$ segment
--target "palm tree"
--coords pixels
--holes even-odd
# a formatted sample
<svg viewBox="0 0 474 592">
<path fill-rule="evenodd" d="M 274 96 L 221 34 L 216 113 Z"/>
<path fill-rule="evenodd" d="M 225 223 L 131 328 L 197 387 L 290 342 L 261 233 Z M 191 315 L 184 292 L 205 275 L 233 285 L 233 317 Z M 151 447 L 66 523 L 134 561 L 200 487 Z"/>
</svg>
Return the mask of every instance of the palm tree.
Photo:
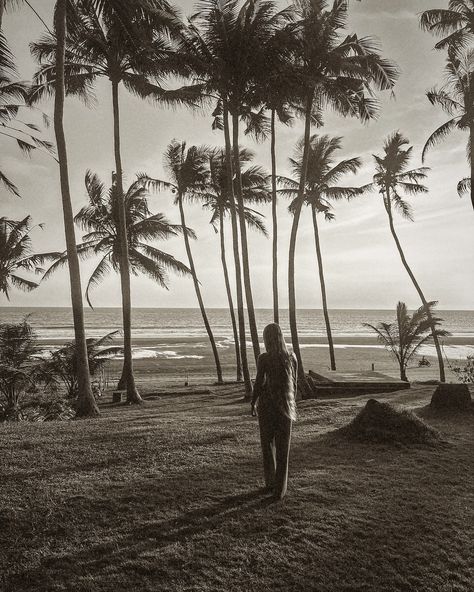
<svg viewBox="0 0 474 592">
<path fill-rule="evenodd" d="M 70 191 L 67 150 L 63 123 L 64 115 L 65 85 L 65 60 L 67 25 L 67 0 L 57 0 L 55 12 L 55 28 L 57 43 L 55 50 L 56 77 L 54 83 L 54 125 L 59 163 L 59 168 L 66 248 L 69 271 L 70 286 L 77 359 L 78 396 L 77 415 L 81 417 L 93 417 L 100 413 L 92 391 L 88 363 L 83 310 L 82 292 L 79 262 L 76 246 L 73 215 Z"/>
<path fill-rule="evenodd" d="M 347 24 L 347 0 L 334 0 L 330 9 L 327 2 L 320 0 L 297 0 L 294 5 L 297 15 L 295 23 L 287 26 L 292 30 L 295 60 L 294 68 L 300 82 L 295 87 L 295 99 L 301 104 L 305 118 L 302 162 L 297 201 L 295 205 L 290 238 L 288 271 L 289 315 L 293 349 L 298 361 L 300 383 L 304 394 L 306 387 L 297 329 L 295 279 L 295 253 L 297 233 L 304 197 L 308 165 L 312 118 L 329 106 L 344 116 L 354 116 L 367 122 L 377 113 L 377 102 L 373 96 L 373 89 L 387 90 L 393 87 L 398 75 L 396 66 L 391 62 L 382 58 L 372 38 L 359 38 L 354 34 L 344 37 L 340 37 Z"/>
<path fill-rule="evenodd" d="M 40 130 L 35 124 L 24 122 L 19 116 L 19 112 L 26 107 L 25 101 L 28 95 L 28 85 L 23 82 L 16 80 L 17 74 L 12 56 L 3 34 L 0 29 L 0 135 L 9 139 L 13 139 L 24 153 L 29 154 L 33 150 L 46 151 L 50 156 L 53 150 L 51 143 L 40 138 Z M 0 170 L 0 181 L 6 189 L 15 195 L 20 196 L 19 191 L 15 185 L 4 172 Z M 47 118 L 43 117 L 46 124 Z"/>
<path fill-rule="evenodd" d="M 242 369 L 238 329 L 234 311 L 234 307 L 226 257 L 225 238 L 225 218 L 230 212 L 230 193 L 228 185 L 228 178 L 225 163 L 225 150 L 219 149 L 212 152 L 209 161 L 209 179 L 202 196 L 204 208 L 209 209 L 212 213 L 210 222 L 216 232 L 220 237 L 221 260 L 233 331 L 236 354 L 237 381 L 242 381 Z M 242 171 L 242 188 L 245 203 L 267 203 L 270 199 L 268 188 L 268 175 L 260 166 L 250 166 Z M 259 213 L 245 205 L 245 217 L 247 225 L 267 236 L 267 231 Z M 248 150 L 241 149 L 240 154 L 241 164 L 250 162 L 254 155 Z"/>
<path fill-rule="evenodd" d="M 11 287 L 27 291 L 31 291 L 38 286 L 38 283 L 23 277 L 17 273 L 26 272 L 40 274 L 44 273 L 43 264 L 54 259 L 60 254 L 54 252 L 39 254 L 33 254 L 32 250 L 31 231 L 36 227 L 31 225 L 31 217 L 27 216 L 20 221 L 10 220 L 4 217 L 0 218 L 0 290 L 9 300 Z"/>
<path fill-rule="evenodd" d="M 40 363 L 36 357 L 39 352 L 37 335 L 26 317 L 21 323 L 0 323 L 0 393 L 5 401 L 5 407 L 0 403 L 0 411 L 2 419 L 17 420 L 21 418 L 21 413 L 19 405 L 22 396 L 37 383 Z"/>
<path fill-rule="evenodd" d="M 114 148 L 119 222 L 120 264 L 124 341 L 124 375 L 126 379 L 127 397 L 129 402 L 138 403 L 142 401 L 135 384 L 132 356 L 131 329 L 132 324 L 131 313 L 130 266 L 126 232 L 120 129 L 119 88 L 121 84 L 139 97 L 170 103 L 186 101 L 189 97 L 181 92 L 167 91 L 152 82 L 159 74 L 169 74 L 161 69 L 161 61 L 169 55 L 170 45 L 163 33 L 175 25 L 176 17 L 166 2 L 142 2 L 129 6 L 121 0 L 76 0 L 74 13 L 70 17 L 66 46 L 66 88 L 67 92 L 87 99 L 92 85 L 98 78 L 103 77 L 110 81 L 111 87 L 114 128 Z M 49 35 L 32 45 L 32 51 L 42 66 L 35 77 L 36 85 L 31 95 L 32 102 L 51 90 L 56 73 L 54 58 L 56 39 Z"/>
<path fill-rule="evenodd" d="M 189 88 L 193 88 L 204 98 L 215 101 L 216 107 L 213 113 L 213 129 L 224 129 L 225 160 L 230 194 L 230 205 L 237 305 L 240 351 L 246 397 L 251 396 L 252 388 L 247 357 L 242 276 L 237 211 L 234 188 L 234 165 L 232 161 L 232 144 L 230 136 L 228 97 L 228 85 L 229 75 L 226 61 L 223 56 L 228 54 L 228 33 L 232 28 L 235 19 L 236 3 L 227 1 L 222 3 L 217 0 L 208 0 L 202 6 L 203 10 L 192 17 L 188 27 L 182 29 L 178 55 L 191 70 L 193 83 Z M 248 320 L 255 335 L 256 325 L 252 328 L 254 317 Z"/>
<path fill-rule="evenodd" d="M 245 327 L 241 279 L 243 271 L 244 284 L 251 338 L 255 357 L 259 355 L 259 340 L 254 308 L 250 274 L 247 235 L 243 214 L 243 204 L 240 180 L 239 147 L 239 123 L 241 118 L 246 122 L 248 132 L 263 138 L 266 132 L 266 120 L 258 103 L 262 101 L 257 95 L 257 84 L 265 67 L 264 53 L 263 49 L 275 30 L 292 10 L 288 9 L 276 14 L 274 3 L 269 1 L 256 2 L 248 0 L 239 5 L 236 1 L 204 0 L 200 5 L 200 10 L 192 19 L 181 44 L 181 54 L 186 55 L 187 63 L 194 73 L 195 86 L 201 90 L 202 95 L 211 98 L 217 102 L 213 127 L 223 128 L 229 179 L 235 178 L 234 191 L 240 216 L 232 211 L 232 218 L 236 275 L 240 343 L 245 344 Z M 241 355 L 245 374 L 246 352 L 242 346 Z M 246 379 L 246 390 L 250 393 L 251 387 L 250 381 Z M 232 141 L 228 117 L 232 116 Z M 239 257 L 240 246 L 242 251 L 242 266 Z M 233 199 L 230 207 L 235 208 Z M 240 244 L 238 234 L 240 228 Z"/>
<path fill-rule="evenodd" d="M 58 349 L 51 352 L 48 358 L 44 359 L 41 369 L 44 376 L 48 376 L 52 384 L 59 382 L 63 383 L 68 397 L 73 398 L 77 397 L 77 369 L 76 365 L 77 357 L 75 342 L 70 342 Z M 99 338 L 87 338 L 87 346 L 88 360 L 91 377 L 96 379 L 102 375 L 105 367 L 109 360 L 123 353 L 123 348 L 115 345 L 111 345 L 118 331 L 113 331 Z"/>
<path fill-rule="evenodd" d="M 463 179 L 458 186 L 458 193 L 462 196 L 469 188 L 472 206 L 474 209 L 474 185 L 469 182 L 474 175 L 474 151 L 470 149 L 474 142 L 474 51 L 470 51 L 461 57 L 453 51 L 450 51 L 446 66 L 446 83 L 440 88 L 434 88 L 427 93 L 430 103 L 439 107 L 450 116 L 450 119 L 433 132 L 425 144 L 422 155 L 423 162 L 428 150 L 455 130 L 467 131 L 469 135 L 467 154 L 470 165 L 470 178 Z"/>
<path fill-rule="evenodd" d="M 420 17 L 420 24 L 423 29 L 431 32 L 442 39 L 435 45 L 436 49 L 441 49 L 452 48 L 459 49 L 468 46 L 472 41 L 474 34 L 474 5 L 472 0 L 449 0 L 448 9 L 433 9 L 424 11 Z"/>
<path fill-rule="evenodd" d="M 261 99 L 266 109 L 270 111 L 270 146 L 271 168 L 272 212 L 272 281 L 273 303 L 273 318 L 275 323 L 279 324 L 278 254 L 278 226 L 277 203 L 277 176 L 276 153 L 276 120 L 288 126 L 293 122 L 292 112 L 296 107 L 291 103 L 294 99 L 294 87 L 297 83 L 293 70 L 291 44 L 292 39 L 288 34 L 288 29 L 284 26 L 280 29 L 276 30 L 265 48 L 267 68 L 261 73 L 262 77 L 257 88 L 261 93 Z"/>
<path fill-rule="evenodd" d="M 449 332 L 438 328 L 442 320 L 433 313 L 436 302 L 429 302 L 410 315 L 404 302 L 399 302 L 396 311 L 396 323 L 381 322 L 376 326 L 367 323 L 363 324 L 375 332 L 379 341 L 395 358 L 399 365 L 401 381 L 408 381 L 406 370 L 411 359 L 416 355 L 420 348 L 433 340 L 435 334 L 437 338 L 450 335 Z M 435 330 L 433 335 L 433 325 Z"/>
<path fill-rule="evenodd" d="M 171 255 L 150 245 L 149 240 L 164 240 L 176 236 L 183 231 L 181 225 L 171 224 L 163 214 L 151 214 L 147 202 L 148 188 L 153 181 L 145 175 L 138 175 L 136 180 L 131 184 L 124 196 L 124 203 L 126 215 L 127 241 L 129 248 L 130 273 L 136 274 L 142 273 L 164 288 L 168 289 L 167 271 L 183 274 L 189 273 L 187 266 L 177 260 Z M 86 288 L 86 298 L 88 303 L 92 308 L 91 297 L 91 290 L 99 285 L 107 273 L 113 270 L 119 273 L 122 262 L 119 235 L 119 209 L 117 197 L 117 188 L 115 184 L 107 191 L 97 175 L 87 171 L 85 181 L 89 203 L 79 211 L 74 220 L 86 232 L 81 243 L 77 244 L 77 250 L 81 258 L 100 255 L 100 260 L 90 276 Z M 66 253 L 62 253 L 44 275 L 45 280 L 59 268 L 67 263 Z M 126 370 L 124 366 L 119 386 L 126 386 Z M 193 233 L 187 228 L 188 233 Z"/>
<path fill-rule="evenodd" d="M 306 204 L 311 208 L 313 226 L 324 317 L 329 348 L 331 370 L 336 370 L 336 362 L 328 308 L 322 256 L 317 218 L 320 213 L 329 221 L 334 219 L 332 201 L 352 198 L 361 193 L 361 189 L 354 187 L 343 187 L 336 185 L 341 177 L 349 173 L 355 174 L 362 164 L 361 158 L 353 158 L 334 163 L 334 153 L 341 149 L 342 138 L 338 137 L 320 136 L 312 135 L 310 141 L 304 199 Z M 294 178 L 278 177 L 280 184 L 285 187 L 279 191 L 292 199 L 289 211 L 294 211 L 297 203 L 303 158 L 304 146 L 301 140 L 297 145 L 295 158 L 289 158 Z"/>
<path fill-rule="evenodd" d="M 364 187 L 370 189 L 376 188 L 382 197 L 384 206 L 388 217 L 390 230 L 400 256 L 402 263 L 410 278 L 431 321 L 432 335 L 438 358 L 440 381 L 445 382 L 444 363 L 435 320 L 431 315 L 429 304 L 407 261 L 395 229 L 393 214 L 396 209 L 406 219 L 413 221 L 412 208 L 403 197 L 403 192 L 412 195 L 427 193 L 427 188 L 421 182 L 426 178 L 428 169 L 424 167 L 413 169 L 408 169 L 412 151 L 412 147 L 408 146 L 409 142 L 399 131 L 387 138 L 383 148 L 383 156 L 374 155 L 376 170 L 372 184 Z"/>
<path fill-rule="evenodd" d="M 203 320 L 213 353 L 216 369 L 218 385 L 223 383 L 222 371 L 218 352 L 213 333 L 208 318 L 203 299 L 186 226 L 184 199 L 191 199 L 206 187 L 208 176 L 208 169 L 209 149 L 205 147 L 192 146 L 187 149 L 186 143 L 174 140 L 168 145 L 164 158 L 164 165 L 171 181 L 155 180 L 155 186 L 160 189 L 171 190 L 175 195 L 175 203 L 179 209 L 186 251 L 193 281 L 196 295 Z"/>
</svg>

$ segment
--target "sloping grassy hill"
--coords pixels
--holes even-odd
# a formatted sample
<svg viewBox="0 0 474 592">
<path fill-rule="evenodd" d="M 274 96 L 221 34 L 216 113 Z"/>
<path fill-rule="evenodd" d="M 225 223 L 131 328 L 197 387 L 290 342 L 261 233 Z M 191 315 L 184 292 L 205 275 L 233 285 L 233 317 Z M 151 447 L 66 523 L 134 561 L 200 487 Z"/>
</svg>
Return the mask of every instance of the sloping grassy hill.
<svg viewBox="0 0 474 592">
<path fill-rule="evenodd" d="M 429 419 L 449 443 L 437 448 L 408 448 L 345 442 L 327 433 L 347 423 L 365 403 L 366 398 L 303 402 L 294 432 L 289 493 L 284 502 L 272 503 L 257 489 L 262 486 L 258 428 L 236 387 L 226 387 L 207 395 L 160 397 L 139 408 L 104 407 L 101 419 L 65 423 L 0 425 L 0 541 L 2 545 L 0 571 L 4 591 L 144 592 L 169 591 L 261 591 L 466 592 L 474 588 L 474 419 Z M 428 403 L 432 389 L 423 387 L 379 397 L 414 409 Z"/>
</svg>

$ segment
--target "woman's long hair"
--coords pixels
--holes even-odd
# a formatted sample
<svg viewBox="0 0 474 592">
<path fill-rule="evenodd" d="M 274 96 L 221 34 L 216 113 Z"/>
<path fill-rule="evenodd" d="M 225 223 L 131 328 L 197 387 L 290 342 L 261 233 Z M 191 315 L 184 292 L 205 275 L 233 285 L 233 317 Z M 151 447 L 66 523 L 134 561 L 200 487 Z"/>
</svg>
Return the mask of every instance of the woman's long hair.
<svg viewBox="0 0 474 592">
<path fill-rule="evenodd" d="M 295 363 L 287 348 L 285 340 L 279 325 L 275 323 L 271 323 L 264 328 L 263 335 L 264 344 L 269 357 L 269 363 L 266 378 L 266 385 L 270 395 L 280 412 L 292 420 L 296 420 L 295 389 Z"/>
</svg>

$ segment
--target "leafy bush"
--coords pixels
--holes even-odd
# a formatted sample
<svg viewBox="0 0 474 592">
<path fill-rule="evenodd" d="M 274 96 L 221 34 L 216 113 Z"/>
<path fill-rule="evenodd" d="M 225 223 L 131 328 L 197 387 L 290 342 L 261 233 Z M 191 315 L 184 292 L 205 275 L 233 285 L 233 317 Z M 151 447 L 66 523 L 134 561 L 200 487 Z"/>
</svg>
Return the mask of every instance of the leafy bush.
<svg viewBox="0 0 474 592">
<path fill-rule="evenodd" d="M 474 383 L 474 356 L 468 356 L 463 365 L 459 361 L 457 366 L 451 367 L 451 369 L 456 375 L 460 383 Z"/>
</svg>

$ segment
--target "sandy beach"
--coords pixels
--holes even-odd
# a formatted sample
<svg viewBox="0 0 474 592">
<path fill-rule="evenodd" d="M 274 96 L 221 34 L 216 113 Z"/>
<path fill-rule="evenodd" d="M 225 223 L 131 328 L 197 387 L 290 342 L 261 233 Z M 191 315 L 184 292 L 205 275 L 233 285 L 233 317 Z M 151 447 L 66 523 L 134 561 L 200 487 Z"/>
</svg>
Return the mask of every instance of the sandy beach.
<svg viewBox="0 0 474 592">
<path fill-rule="evenodd" d="M 148 338 L 136 338 L 133 343 L 137 384 L 150 388 L 154 385 L 175 384 L 183 384 L 187 381 L 190 385 L 211 384 L 215 381 L 214 363 L 209 343 L 202 337 L 172 337 L 156 339 Z M 396 363 L 386 350 L 378 344 L 375 338 L 368 336 L 347 337 L 335 337 L 336 362 L 339 371 L 364 371 L 373 369 L 398 379 L 398 368 Z M 323 374 L 329 367 L 329 359 L 327 342 L 324 338 L 310 337 L 301 337 L 301 349 L 306 371 L 313 370 Z M 455 366 L 473 346 L 473 339 L 466 337 L 452 337 L 444 341 L 444 350 L 450 365 Z M 411 381 L 422 381 L 438 378 L 436 358 L 431 350 L 424 357 L 431 363 L 431 367 L 418 367 L 417 363 L 421 356 L 417 356 L 408 369 L 408 376 Z M 235 381 L 235 352 L 233 343 L 229 341 L 219 344 L 219 353 L 225 381 Z M 120 375 L 122 360 L 114 358 L 109 365 L 107 374 L 111 388 Z M 57 347 L 65 340 L 50 340 L 41 340 L 46 349 Z M 252 350 L 249 346 L 248 352 L 251 374 L 255 374 L 255 364 Z M 446 363 L 448 380 L 455 380 L 455 376 Z M 117 345 L 121 343 L 121 338 L 116 338 Z"/>
</svg>

